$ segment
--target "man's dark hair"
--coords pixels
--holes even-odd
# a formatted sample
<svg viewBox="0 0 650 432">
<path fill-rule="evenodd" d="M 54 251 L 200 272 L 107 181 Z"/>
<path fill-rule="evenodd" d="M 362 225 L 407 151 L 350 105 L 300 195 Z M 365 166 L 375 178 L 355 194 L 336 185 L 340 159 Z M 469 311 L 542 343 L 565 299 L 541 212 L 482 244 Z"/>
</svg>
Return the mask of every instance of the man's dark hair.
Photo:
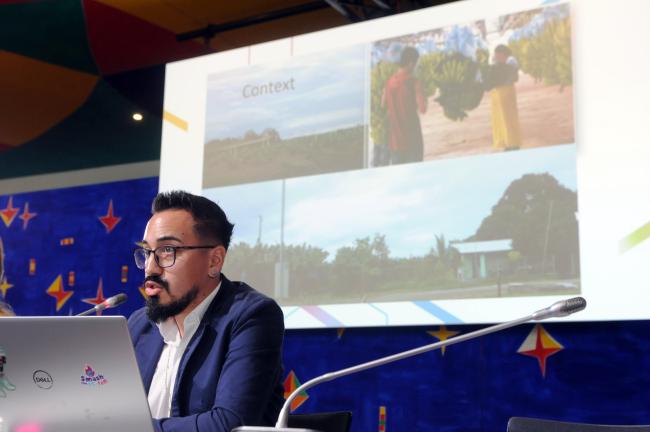
<svg viewBox="0 0 650 432">
<path fill-rule="evenodd" d="M 510 55 L 511 57 L 512 53 L 511 49 L 507 46 L 503 44 L 498 44 L 500 45 L 496 46 L 494 52 L 503 54 L 509 57 Z"/>
<path fill-rule="evenodd" d="M 162 192 L 157 195 L 153 201 L 152 206 L 152 214 L 158 213 L 167 210 L 175 209 L 186 210 L 192 215 L 195 222 L 194 229 L 197 235 L 222 244 L 227 251 L 229 246 L 234 225 L 229 222 L 223 210 L 214 202 L 204 197 L 195 195 L 184 191 L 172 191 L 168 192 Z"/>
<path fill-rule="evenodd" d="M 400 62 L 400 66 L 405 67 L 411 65 L 415 65 L 419 58 L 419 53 L 416 48 L 411 46 L 407 46 L 401 51 Z"/>
</svg>

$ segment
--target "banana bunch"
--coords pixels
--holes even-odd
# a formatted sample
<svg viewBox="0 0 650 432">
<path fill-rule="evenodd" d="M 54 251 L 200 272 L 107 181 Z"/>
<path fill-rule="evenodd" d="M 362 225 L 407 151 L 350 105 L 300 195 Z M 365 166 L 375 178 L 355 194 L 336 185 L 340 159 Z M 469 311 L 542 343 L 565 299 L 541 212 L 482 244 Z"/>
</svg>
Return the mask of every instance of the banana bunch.
<svg viewBox="0 0 650 432">
<path fill-rule="evenodd" d="M 421 56 L 418 62 L 416 73 L 417 78 L 420 80 L 425 97 L 431 97 L 436 91 L 436 86 L 435 82 L 436 74 L 436 69 L 442 60 L 445 58 L 446 54 L 441 52 L 433 52 Z"/>
<path fill-rule="evenodd" d="M 510 41 L 509 45 L 518 61 L 522 71 L 534 77 L 537 81 L 541 81 L 548 85 L 559 85 L 563 87 L 572 84 L 571 34 L 571 25 L 569 16 L 564 18 L 545 23 L 544 29 L 539 34 L 526 38 Z"/>
<path fill-rule="evenodd" d="M 439 89 L 439 95 L 435 100 L 442 106 L 445 116 L 454 121 L 460 121 L 467 117 L 467 111 L 474 109 L 479 105 L 483 95 L 483 88 L 480 80 L 479 63 L 459 53 L 446 54 L 444 59 L 442 59 L 435 69 L 434 82 L 435 87 Z"/>
<path fill-rule="evenodd" d="M 571 41 L 571 25 L 570 20 L 568 18 L 557 22 L 553 34 L 553 43 L 556 52 L 555 57 L 555 71 L 557 79 L 557 84 L 564 86 L 572 84 L 572 64 Z"/>
</svg>

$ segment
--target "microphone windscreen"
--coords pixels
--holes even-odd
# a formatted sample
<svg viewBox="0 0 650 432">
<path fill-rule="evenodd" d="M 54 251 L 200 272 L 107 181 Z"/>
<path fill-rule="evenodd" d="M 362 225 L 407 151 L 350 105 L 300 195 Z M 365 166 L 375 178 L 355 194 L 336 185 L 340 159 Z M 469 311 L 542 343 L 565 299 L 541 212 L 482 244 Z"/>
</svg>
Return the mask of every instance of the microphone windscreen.
<svg viewBox="0 0 650 432">
<path fill-rule="evenodd" d="M 568 314 L 572 314 L 580 311 L 586 308 L 587 302 L 583 297 L 576 297 L 566 300 L 562 308 L 562 312 Z"/>
<path fill-rule="evenodd" d="M 106 303 L 107 307 L 115 307 L 124 303 L 127 301 L 128 297 L 125 293 L 120 293 L 106 300 Z"/>
</svg>

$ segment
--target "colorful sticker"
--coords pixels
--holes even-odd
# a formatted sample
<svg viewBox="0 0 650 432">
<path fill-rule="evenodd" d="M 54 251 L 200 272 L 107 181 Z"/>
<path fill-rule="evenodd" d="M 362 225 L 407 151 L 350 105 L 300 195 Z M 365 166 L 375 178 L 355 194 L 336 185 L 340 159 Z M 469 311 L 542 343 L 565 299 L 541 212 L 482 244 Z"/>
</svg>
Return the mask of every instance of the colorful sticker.
<svg viewBox="0 0 650 432">
<path fill-rule="evenodd" d="M 97 374 L 93 368 L 89 365 L 86 365 L 84 369 L 84 373 L 81 377 L 81 384 L 88 385 L 103 385 L 109 383 L 102 374 Z"/>
<path fill-rule="evenodd" d="M 7 397 L 7 391 L 14 391 L 16 388 L 6 376 L 5 377 L 4 367 L 7 362 L 7 357 L 5 352 L 1 346 L 0 349 L 0 398 L 4 398 Z"/>
</svg>

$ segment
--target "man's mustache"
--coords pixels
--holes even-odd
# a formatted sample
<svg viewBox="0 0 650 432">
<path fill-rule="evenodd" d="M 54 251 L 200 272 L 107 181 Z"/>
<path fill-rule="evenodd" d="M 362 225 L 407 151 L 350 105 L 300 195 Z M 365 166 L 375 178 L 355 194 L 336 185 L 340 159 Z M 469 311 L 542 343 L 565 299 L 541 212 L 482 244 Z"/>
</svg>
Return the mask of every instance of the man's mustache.
<svg viewBox="0 0 650 432">
<path fill-rule="evenodd" d="M 152 276 L 147 276 L 144 281 L 143 285 L 150 281 L 159 285 L 168 292 L 169 292 L 169 286 L 168 282 L 163 279 L 158 275 L 150 275 Z"/>
</svg>

